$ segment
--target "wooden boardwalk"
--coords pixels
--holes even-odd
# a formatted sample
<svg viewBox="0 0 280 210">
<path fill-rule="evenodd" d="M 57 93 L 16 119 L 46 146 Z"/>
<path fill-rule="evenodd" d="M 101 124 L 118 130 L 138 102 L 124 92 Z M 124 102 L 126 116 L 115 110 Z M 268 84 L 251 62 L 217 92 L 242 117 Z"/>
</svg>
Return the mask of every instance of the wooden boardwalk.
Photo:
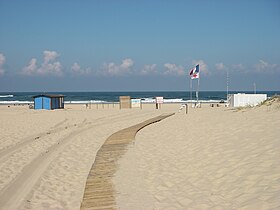
<svg viewBox="0 0 280 210">
<path fill-rule="evenodd" d="M 135 138 L 137 132 L 146 126 L 151 124 L 162 120 L 174 114 L 175 113 L 169 114 L 161 115 L 125 129 L 119 131 L 111 135 L 105 142 L 102 146 L 97 153 L 96 158 L 89 173 L 86 184 L 82 203 L 81 204 L 81 209 L 117 209 L 114 195 L 115 193 L 114 186 L 112 181 L 112 177 L 113 177 L 118 168 L 118 161 L 126 151 L 128 149 L 127 147 Z"/>
</svg>

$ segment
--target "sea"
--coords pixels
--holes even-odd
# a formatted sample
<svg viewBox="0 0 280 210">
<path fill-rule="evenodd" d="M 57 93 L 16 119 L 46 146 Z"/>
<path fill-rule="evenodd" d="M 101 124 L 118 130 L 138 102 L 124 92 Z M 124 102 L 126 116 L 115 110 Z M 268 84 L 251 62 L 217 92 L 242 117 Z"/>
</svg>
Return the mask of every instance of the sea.
<svg viewBox="0 0 280 210">
<path fill-rule="evenodd" d="M 164 103 L 185 103 L 193 101 L 196 101 L 196 92 L 191 93 L 186 91 L 138 91 L 130 92 L 50 92 L 46 93 L 38 92 L 0 92 L 0 104 L 33 104 L 33 96 L 44 94 L 61 94 L 65 96 L 65 103 L 75 103 L 79 104 L 92 103 L 114 103 L 119 102 L 119 96 L 129 96 L 133 99 L 141 99 L 143 103 L 155 103 L 155 97 L 164 97 Z M 227 98 L 227 91 L 200 91 L 198 94 L 198 98 L 199 102 L 203 103 L 226 102 Z M 272 97 L 274 95 L 280 95 L 280 91 L 258 91 L 255 93 L 262 94 L 267 94 L 268 97 Z M 241 93 L 253 94 L 255 92 L 249 91 L 229 91 L 228 94 Z"/>
</svg>

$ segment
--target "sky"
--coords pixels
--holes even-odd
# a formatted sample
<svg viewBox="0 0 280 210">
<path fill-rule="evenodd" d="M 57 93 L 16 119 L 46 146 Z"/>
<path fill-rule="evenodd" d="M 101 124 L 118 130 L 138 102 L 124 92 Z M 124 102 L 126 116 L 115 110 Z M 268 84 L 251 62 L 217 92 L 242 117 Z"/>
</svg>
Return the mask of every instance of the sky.
<svg viewBox="0 0 280 210">
<path fill-rule="evenodd" d="M 195 65 L 200 64 L 200 89 L 206 91 L 226 91 L 227 72 L 229 76 L 229 90 L 254 90 L 254 82 L 258 90 L 280 90 L 280 0 L 143 0 L 139 1 L 129 0 L 23 0 L 0 0 L 0 92 L 27 91 L 134 91 L 181 91 L 188 90 L 190 82 L 189 72 Z M 193 80 L 194 84 L 198 81 Z"/>
</svg>

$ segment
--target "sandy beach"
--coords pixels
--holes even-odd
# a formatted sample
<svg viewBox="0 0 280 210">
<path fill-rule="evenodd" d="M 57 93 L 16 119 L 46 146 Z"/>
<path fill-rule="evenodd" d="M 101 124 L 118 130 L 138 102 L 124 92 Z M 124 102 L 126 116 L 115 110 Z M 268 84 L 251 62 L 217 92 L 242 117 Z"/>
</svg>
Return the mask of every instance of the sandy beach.
<svg viewBox="0 0 280 210">
<path fill-rule="evenodd" d="M 120 209 L 255 209 L 280 209 L 280 143 L 279 139 L 280 133 L 280 106 L 279 102 L 271 106 L 265 106 L 253 108 L 247 108 L 233 111 L 223 107 L 192 109 L 188 115 L 178 113 L 164 121 L 145 128 L 138 133 L 134 147 L 126 153 L 120 162 L 120 167 L 114 179 L 118 190 L 117 199 Z"/>
<path fill-rule="evenodd" d="M 117 106 L 107 105 L 103 107 L 86 109 L 85 105 L 66 105 L 65 110 L 44 111 L 28 109 L 28 106 L 0 106 L 0 209 L 79 209 L 81 204 L 88 174 L 95 159 L 96 153 L 109 136 L 120 130 L 165 113 L 174 113 L 176 114 L 157 123 L 150 125 L 139 131 L 133 144 L 119 161 L 119 168 L 113 178 L 116 193 L 115 198 L 118 209 L 280 209 L 280 140 L 280 103 L 276 101 L 273 105 L 235 110 L 224 107 L 210 107 L 208 103 L 197 109 L 190 108 L 187 115 L 184 110 L 179 112 L 180 104 L 164 104 L 161 109 L 156 110 L 154 105 L 144 105 L 142 110 L 137 108 L 121 110 Z"/>
</svg>

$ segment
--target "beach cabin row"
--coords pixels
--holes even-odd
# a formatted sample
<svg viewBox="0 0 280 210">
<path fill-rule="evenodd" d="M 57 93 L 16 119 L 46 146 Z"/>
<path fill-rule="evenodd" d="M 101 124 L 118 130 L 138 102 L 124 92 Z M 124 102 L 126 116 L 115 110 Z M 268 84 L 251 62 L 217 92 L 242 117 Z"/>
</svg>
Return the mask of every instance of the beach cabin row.
<svg viewBox="0 0 280 210">
<path fill-rule="evenodd" d="M 42 109 L 50 110 L 57 109 L 63 109 L 64 107 L 64 95 L 45 94 L 44 94 L 40 95 L 33 96 L 34 100 L 34 108 L 35 110 Z"/>
</svg>

